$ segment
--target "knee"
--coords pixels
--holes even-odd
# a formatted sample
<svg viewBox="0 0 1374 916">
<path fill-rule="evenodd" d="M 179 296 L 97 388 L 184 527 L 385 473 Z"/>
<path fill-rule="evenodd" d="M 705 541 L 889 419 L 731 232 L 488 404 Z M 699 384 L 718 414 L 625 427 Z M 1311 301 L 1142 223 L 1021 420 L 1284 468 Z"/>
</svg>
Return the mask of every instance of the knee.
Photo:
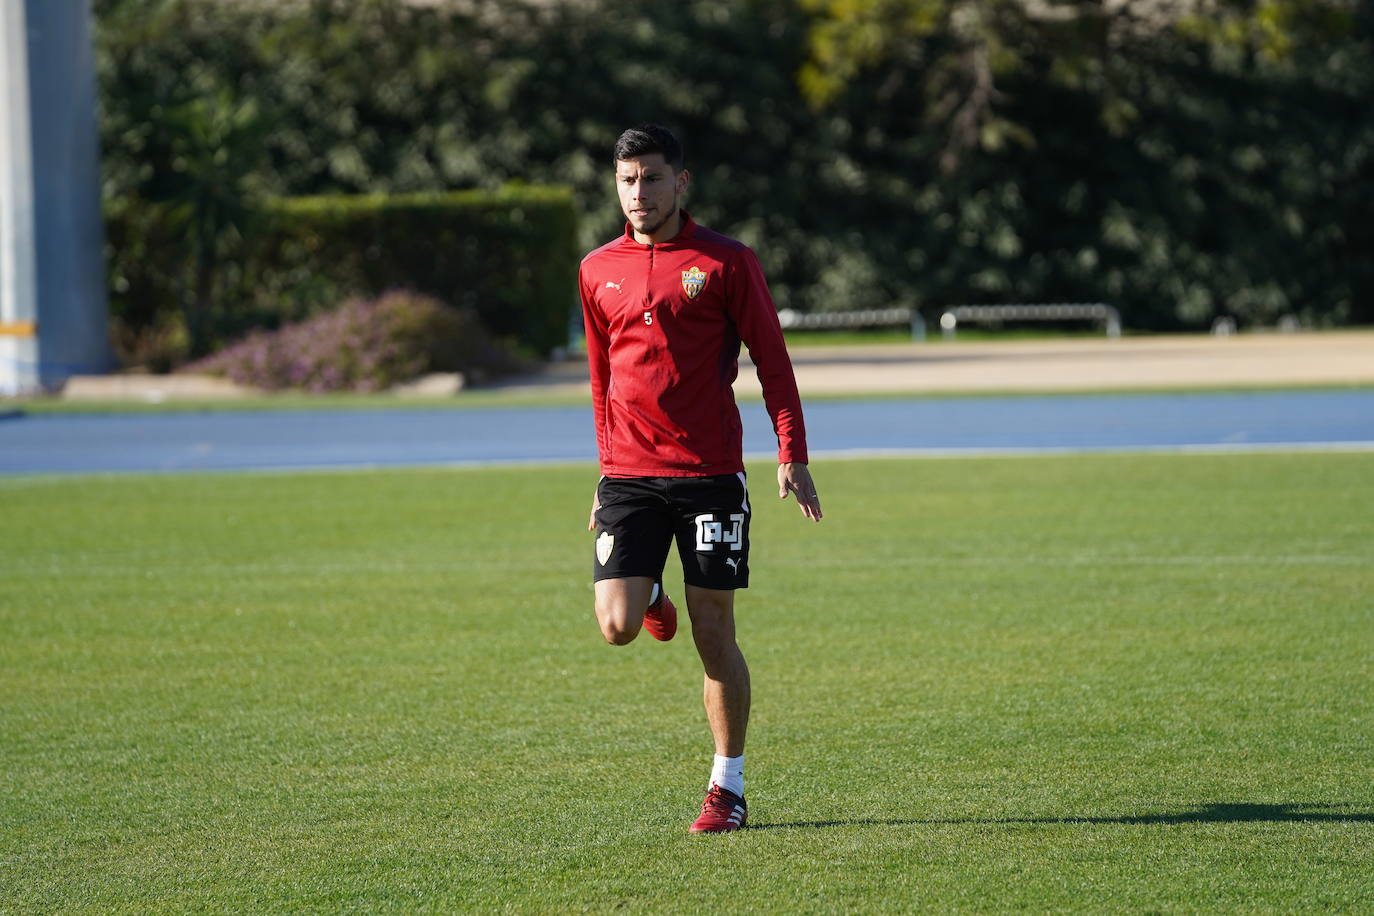
<svg viewBox="0 0 1374 916">
<path fill-rule="evenodd" d="M 732 596 L 724 598 L 714 593 L 699 593 L 689 594 L 689 607 L 694 642 L 703 656 L 733 652 L 736 648 L 736 634 L 734 621 Z"/>
<path fill-rule="evenodd" d="M 719 621 L 702 622 L 693 620 L 692 633 L 694 642 L 702 659 L 708 662 L 729 655 L 737 650 L 734 627 Z"/>
<path fill-rule="evenodd" d="M 609 644 L 619 646 L 628 644 L 636 638 L 639 629 L 619 624 L 603 622 L 601 626 L 602 633 L 605 639 Z"/>
<path fill-rule="evenodd" d="M 619 646 L 628 644 L 636 638 L 642 626 L 642 620 L 637 620 L 626 612 L 624 607 L 596 605 L 596 616 L 603 636 L 609 644 Z"/>
</svg>

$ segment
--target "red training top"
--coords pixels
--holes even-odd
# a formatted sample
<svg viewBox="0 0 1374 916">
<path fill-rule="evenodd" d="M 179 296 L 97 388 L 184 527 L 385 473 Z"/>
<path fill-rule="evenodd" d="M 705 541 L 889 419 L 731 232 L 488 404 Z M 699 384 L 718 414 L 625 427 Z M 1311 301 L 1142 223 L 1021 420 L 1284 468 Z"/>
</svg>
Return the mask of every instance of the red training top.
<svg viewBox="0 0 1374 916">
<path fill-rule="evenodd" d="M 697 225 L 683 210 L 683 226 L 675 238 L 652 246 L 636 242 L 627 223 L 625 235 L 589 253 L 580 264 L 579 285 L 584 314 L 598 448 L 602 475 L 688 477 L 742 472 L 742 427 L 731 384 L 737 377 L 740 342 L 744 342 L 755 364 L 778 441 L 780 462 L 807 462 L 805 433 L 799 394 L 774 305 L 756 255 L 744 244 Z"/>
</svg>

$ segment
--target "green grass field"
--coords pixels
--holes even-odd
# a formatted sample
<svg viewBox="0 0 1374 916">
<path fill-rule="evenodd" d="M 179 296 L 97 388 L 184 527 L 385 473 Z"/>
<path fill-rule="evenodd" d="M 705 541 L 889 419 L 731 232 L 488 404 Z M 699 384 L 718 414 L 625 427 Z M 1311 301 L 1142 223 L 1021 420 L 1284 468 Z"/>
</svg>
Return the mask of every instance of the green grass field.
<svg viewBox="0 0 1374 916">
<path fill-rule="evenodd" d="M 691 639 L 604 646 L 590 613 L 590 536 L 583 530 L 595 472 L 590 468 L 0 479 L 0 912 L 605 912 L 881 912 L 906 910 L 1367 911 L 1374 908 L 1374 487 L 1374 453 L 821 462 L 815 466 L 828 518 L 812 526 L 770 496 L 771 468 L 755 467 L 754 587 L 740 598 L 740 633 L 756 685 L 747 774 L 753 829 L 720 838 L 685 833 L 706 785 L 710 754 Z"/>
</svg>

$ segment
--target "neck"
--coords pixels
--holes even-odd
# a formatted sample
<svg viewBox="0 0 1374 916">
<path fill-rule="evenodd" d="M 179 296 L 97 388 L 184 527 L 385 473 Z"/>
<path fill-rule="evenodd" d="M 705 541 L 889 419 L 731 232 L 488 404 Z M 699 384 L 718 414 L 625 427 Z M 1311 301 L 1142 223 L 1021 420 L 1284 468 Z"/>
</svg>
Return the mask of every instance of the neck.
<svg viewBox="0 0 1374 916">
<path fill-rule="evenodd" d="M 648 245 L 659 244 L 670 240 L 680 233 L 683 223 L 682 212 L 679 206 L 670 217 L 657 229 L 651 234 L 645 234 L 632 230 L 633 237 L 637 243 Z"/>
</svg>

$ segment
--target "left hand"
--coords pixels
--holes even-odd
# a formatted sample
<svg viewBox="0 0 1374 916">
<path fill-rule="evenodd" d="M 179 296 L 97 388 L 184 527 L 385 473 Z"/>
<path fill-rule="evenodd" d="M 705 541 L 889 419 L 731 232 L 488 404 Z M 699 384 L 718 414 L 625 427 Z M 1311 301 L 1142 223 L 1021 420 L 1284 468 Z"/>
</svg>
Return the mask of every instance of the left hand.
<svg viewBox="0 0 1374 916">
<path fill-rule="evenodd" d="M 778 471 L 779 499 L 786 499 L 789 492 L 795 493 L 797 501 L 805 517 L 818 522 L 823 516 L 816 488 L 806 464 L 793 462 L 780 464 Z"/>
</svg>

